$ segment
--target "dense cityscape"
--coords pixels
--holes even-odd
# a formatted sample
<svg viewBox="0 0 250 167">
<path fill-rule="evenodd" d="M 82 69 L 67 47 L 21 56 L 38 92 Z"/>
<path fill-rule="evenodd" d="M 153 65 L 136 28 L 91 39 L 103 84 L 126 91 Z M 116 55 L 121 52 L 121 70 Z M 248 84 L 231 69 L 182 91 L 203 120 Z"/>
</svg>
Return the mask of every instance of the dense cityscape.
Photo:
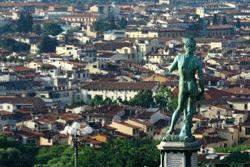
<svg viewBox="0 0 250 167">
<path fill-rule="evenodd" d="M 170 126 L 172 115 L 178 105 L 178 71 L 171 73 L 168 68 L 176 56 L 184 53 L 183 38 L 192 37 L 196 42 L 195 55 L 203 62 L 202 69 L 204 74 L 205 94 L 196 104 L 196 112 L 192 120 L 192 135 L 202 144 L 198 154 L 198 165 L 202 167 L 250 167 L 250 0 L 100 0 L 23 0 L 10 1 L 0 0 L 0 167 L 72 167 L 76 165 L 80 167 L 160 167 L 160 153 L 157 146 Z M 181 129 L 183 117 L 177 124 L 177 132 Z"/>
</svg>

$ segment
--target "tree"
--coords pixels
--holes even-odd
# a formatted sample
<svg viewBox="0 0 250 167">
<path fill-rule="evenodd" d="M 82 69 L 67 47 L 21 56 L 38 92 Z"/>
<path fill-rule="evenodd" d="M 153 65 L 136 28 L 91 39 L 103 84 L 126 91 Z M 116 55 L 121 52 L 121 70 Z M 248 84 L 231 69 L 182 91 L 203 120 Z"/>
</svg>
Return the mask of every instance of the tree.
<svg viewBox="0 0 250 167">
<path fill-rule="evenodd" d="M 239 29 L 241 27 L 241 23 L 239 18 L 238 17 L 236 23 L 235 27 Z"/>
<path fill-rule="evenodd" d="M 237 145 L 239 146 L 225 147 L 215 147 L 215 151 L 221 153 L 229 153 L 242 152 L 250 149 L 250 146 L 248 145 Z"/>
<path fill-rule="evenodd" d="M 112 30 L 117 29 L 117 27 L 114 16 L 111 16 L 109 24 L 109 29 Z"/>
<path fill-rule="evenodd" d="M 99 95 L 95 95 L 93 99 L 91 99 L 90 104 L 92 106 L 107 105 L 116 104 L 116 101 L 111 101 L 113 100 L 108 97 L 104 100 L 103 101 L 103 97 Z"/>
<path fill-rule="evenodd" d="M 126 28 L 128 23 L 127 24 L 127 20 L 123 17 L 123 19 L 122 17 L 118 24 L 120 29 L 125 29 Z"/>
<path fill-rule="evenodd" d="M 159 143 L 147 138 L 134 140 L 116 139 L 110 139 L 107 143 L 103 144 L 101 148 L 97 149 L 92 147 L 84 146 L 79 148 L 79 166 L 88 167 L 142 167 L 146 166 L 151 167 L 159 166 L 159 152 L 156 146 Z M 37 163 L 34 167 L 60 167 L 62 166 L 69 167 L 73 166 L 74 162 L 74 157 L 73 148 L 68 146 L 56 154 L 52 155 L 50 149 L 52 148 L 44 148 L 43 154 L 48 154 L 52 156 L 46 156 L 50 158 L 47 162 L 43 163 Z M 40 157 L 40 152 L 36 155 Z"/>
<path fill-rule="evenodd" d="M 55 23 L 45 23 L 44 25 L 43 23 L 42 30 L 43 34 L 46 35 L 50 35 L 55 36 L 59 34 L 63 31 L 60 25 L 59 25 Z"/>
<path fill-rule="evenodd" d="M 28 13 L 26 12 L 22 12 L 20 15 L 20 16 L 17 22 L 17 30 L 20 32 L 31 32 L 32 30 L 33 20 L 32 16 Z"/>
<path fill-rule="evenodd" d="M 174 112 L 176 109 L 178 105 L 178 97 L 176 97 L 172 96 L 170 101 L 168 105 L 168 109 L 170 112 Z"/>
<path fill-rule="evenodd" d="M 210 20 L 207 20 L 207 24 L 208 26 L 212 23 L 211 22 Z"/>
<path fill-rule="evenodd" d="M 213 15 L 213 20 L 212 21 L 213 25 L 217 25 L 218 23 L 218 15 L 216 14 Z"/>
<path fill-rule="evenodd" d="M 154 97 L 155 99 L 156 106 L 157 106 L 161 109 L 165 111 L 172 112 L 176 109 L 177 105 L 178 102 L 177 97 L 174 97 L 171 92 L 167 87 L 160 87 L 160 88 L 156 93 Z"/>
<path fill-rule="evenodd" d="M 196 20 L 200 19 L 200 15 L 196 14 L 193 16 L 194 21 L 195 20 Z"/>
<path fill-rule="evenodd" d="M 104 105 L 103 104 L 103 100 L 102 96 L 98 95 L 95 95 L 93 99 L 91 99 L 90 104 L 92 106 Z"/>
<path fill-rule="evenodd" d="M 226 158 L 222 160 L 222 164 L 229 164 L 234 165 L 238 164 L 236 165 L 243 164 L 249 164 L 250 160 L 250 155 L 248 153 L 234 152 L 236 153 L 232 153 L 226 157 Z"/>
<path fill-rule="evenodd" d="M 40 35 L 42 33 L 42 29 L 40 24 L 34 24 L 32 28 L 32 31 L 35 32 L 35 33 Z"/>
<path fill-rule="evenodd" d="M 17 25 L 13 23 L 7 23 L 7 24 L 3 26 L 0 28 L 0 32 L 1 34 L 8 33 L 13 33 L 17 31 Z"/>
<path fill-rule="evenodd" d="M 46 163 L 50 160 L 54 158 L 52 157 L 57 157 L 61 155 L 61 153 L 65 150 L 66 146 L 58 145 L 60 146 L 54 146 L 50 147 L 49 152 L 48 149 L 44 148 L 40 148 L 38 152 L 36 157 L 36 161 L 38 164 L 42 164 Z"/>
<path fill-rule="evenodd" d="M 93 26 L 95 31 L 97 31 L 102 32 L 107 31 L 111 29 L 110 27 L 110 23 L 107 21 L 101 20 L 97 20 L 99 21 L 94 22 Z"/>
<path fill-rule="evenodd" d="M 222 24 L 225 24 L 223 25 L 227 24 L 227 18 L 224 16 L 222 20 Z"/>
<path fill-rule="evenodd" d="M 129 103 L 131 105 L 144 107 L 148 108 L 150 107 L 154 107 L 155 105 L 152 91 L 150 90 L 142 90 L 144 91 L 140 91 L 136 96 L 135 94 L 135 97 L 130 100 Z"/>
<path fill-rule="evenodd" d="M 107 97 L 104 101 L 104 105 L 109 105 L 117 103 L 115 102 L 117 101 L 112 101 L 112 99 L 108 97 L 108 99 Z"/>
<path fill-rule="evenodd" d="M 30 50 L 30 45 L 28 45 L 28 44 L 16 41 L 14 39 L 8 38 L 6 39 L 4 39 L 0 40 L 0 47 L 10 51 L 17 52 L 25 52 Z"/>
<path fill-rule="evenodd" d="M 23 145 L 20 143 L 10 138 L 5 137 L 7 136 L 0 135 L 0 166 L 13 167 L 31 167 L 33 166 L 35 162 L 34 160 L 35 158 L 34 157 L 37 151 L 37 148 L 33 146 L 27 145 Z"/>
<path fill-rule="evenodd" d="M 41 41 L 38 47 L 39 48 L 39 52 L 44 53 L 46 53 L 55 52 L 55 51 L 57 44 L 57 40 L 53 38 L 51 38 L 47 36 L 43 36 Z"/>
<path fill-rule="evenodd" d="M 120 18 L 122 19 L 115 21 L 117 20 L 113 17 L 115 16 L 111 16 L 109 19 L 105 20 L 97 20 L 93 25 L 94 30 L 97 31 L 102 32 L 110 30 L 120 29 L 124 29 L 127 27 L 127 23 L 128 24 L 126 19 L 124 18 Z"/>
<path fill-rule="evenodd" d="M 67 30 L 67 34 L 70 34 L 71 35 L 75 32 L 81 31 L 79 30 L 82 28 L 78 27 L 73 27 Z"/>
<path fill-rule="evenodd" d="M 171 93 L 169 89 L 165 87 L 160 87 L 160 88 L 157 92 L 155 96 L 155 101 L 157 106 L 166 111 L 167 109 L 168 103 L 169 105 L 170 97 Z"/>
<path fill-rule="evenodd" d="M 189 26 L 189 30 L 194 31 L 198 34 L 199 32 L 203 27 L 202 28 L 203 24 L 203 19 L 199 19 L 198 21 Z"/>
</svg>

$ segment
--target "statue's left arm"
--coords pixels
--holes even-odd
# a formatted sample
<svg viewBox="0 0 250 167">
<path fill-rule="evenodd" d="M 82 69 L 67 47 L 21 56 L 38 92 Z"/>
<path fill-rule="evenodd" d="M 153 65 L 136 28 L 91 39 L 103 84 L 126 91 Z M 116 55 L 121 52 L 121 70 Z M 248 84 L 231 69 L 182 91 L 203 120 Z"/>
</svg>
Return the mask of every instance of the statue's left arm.
<svg viewBox="0 0 250 167">
<path fill-rule="evenodd" d="M 176 56 L 173 62 L 168 68 L 170 72 L 172 72 L 178 69 L 178 62 L 179 56 Z"/>
</svg>

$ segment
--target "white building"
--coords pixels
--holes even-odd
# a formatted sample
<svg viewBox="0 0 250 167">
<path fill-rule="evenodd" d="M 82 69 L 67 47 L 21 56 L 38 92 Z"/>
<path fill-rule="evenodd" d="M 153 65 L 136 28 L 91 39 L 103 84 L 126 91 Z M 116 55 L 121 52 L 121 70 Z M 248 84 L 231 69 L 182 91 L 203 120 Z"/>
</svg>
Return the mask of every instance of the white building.
<svg viewBox="0 0 250 167">
<path fill-rule="evenodd" d="M 80 102 L 81 100 L 81 96 L 79 91 L 75 89 L 69 89 L 66 87 L 59 87 L 57 88 L 53 88 L 53 90 L 49 90 L 39 91 L 36 92 L 36 97 L 40 97 L 46 104 L 46 106 L 52 107 L 56 106 L 62 108 L 66 106 L 67 105 L 69 106 L 75 103 L 76 102 Z"/>
<path fill-rule="evenodd" d="M 100 14 L 100 17 L 103 18 L 111 17 L 111 16 L 115 17 L 119 17 L 120 11 L 119 7 L 117 6 L 113 3 L 110 5 L 94 5 L 90 7 L 89 12 L 92 13 L 96 13 Z"/>
<path fill-rule="evenodd" d="M 59 45 L 61 46 L 57 46 L 56 49 L 56 54 L 64 56 L 71 56 L 75 59 L 79 58 L 78 57 L 78 52 L 79 48 L 73 45 Z"/>
<path fill-rule="evenodd" d="M 0 82 L 4 82 L 15 81 L 17 80 L 17 78 L 16 74 L 12 73 L 1 73 L 0 78 Z"/>
<path fill-rule="evenodd" d="M 203 7 L 199 7 L 197 8 L 196 9 L 196 14 L 200 16 L 200 18 L 204 18 L 205 16 L 205 8 Z"/>
<path fill-rule="evenodd" d="M 120 38 L 125 38 L 126 36 L 124 31 L 122 30 L 114 30 L 112 31 L 108 31 L 104 33 L 104 40 L 109 41 L 110 41 Z"/>
<path fill-rule="evenodd" d="M 106 82 L 98 81 L 96 82 L 91 82 L 81 87 L 81 93 L 84 101 L 87 101 L 93 98 L 97 95 L 104 97 L 102 98 L 104 99 L 109 98 L 113 100 L 121 99 L 124 100 L 129 100 L 135 96 L 139 91 L 146 90 L 150 90 L 154 93 L 159 87 L 159 86 L 158 82 Z"/>
<path fill-rule="evenodd" d="M 159 0 L 159 4 L 170 4 L 170 0 Z"/>
</svg>

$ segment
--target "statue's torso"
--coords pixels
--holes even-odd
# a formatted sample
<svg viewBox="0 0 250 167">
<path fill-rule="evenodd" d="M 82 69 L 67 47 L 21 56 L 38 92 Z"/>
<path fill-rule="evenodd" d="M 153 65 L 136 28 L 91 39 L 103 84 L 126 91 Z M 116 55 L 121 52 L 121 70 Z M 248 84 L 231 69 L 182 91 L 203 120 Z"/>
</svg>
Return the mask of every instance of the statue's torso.
<svg viewBox="0 0 250 167">
<path fill-rule="evenodd" d="M 196 80 L 195 75 L 199 67 L 199 61 L 197 57 L 196 56 L 192 56 L 180 55 L 178 59 L 178 69 L 180 78 L 179 79 L 179 87 L 181 92 L 186 92 L 191 94 L 196 95 L 198 91 L 197 88 Z"/>
</svg>

